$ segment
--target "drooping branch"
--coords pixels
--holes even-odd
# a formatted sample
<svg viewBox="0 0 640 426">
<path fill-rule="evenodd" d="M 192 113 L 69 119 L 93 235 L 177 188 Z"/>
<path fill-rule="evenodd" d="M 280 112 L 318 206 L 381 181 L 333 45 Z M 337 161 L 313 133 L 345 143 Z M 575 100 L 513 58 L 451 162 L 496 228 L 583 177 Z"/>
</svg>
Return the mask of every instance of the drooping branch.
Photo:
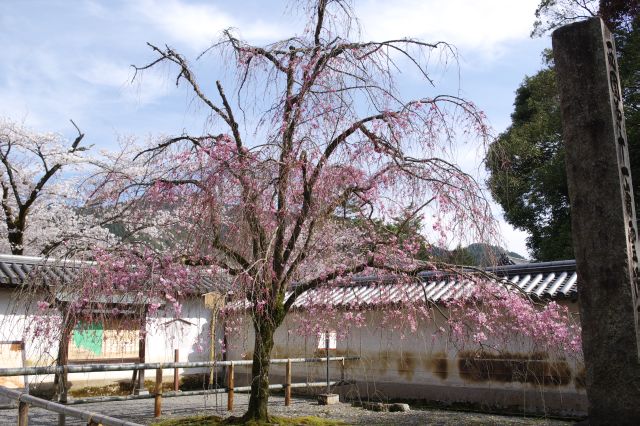
<svg viewBox="0 0 640 426">
<path fill-rule="evenodd" d="M 387 265 L 371 256 L 367 261 L 348 268 L 337 269 L 318 277 L 297 285 L 293 287 L 291 293 L 284 303 L 285 312 L 288 312 L 291 307 L 299 296 L 306 292 L 328 283 L 338 278 L 354 275 L 364 271 L 369 268 L 374 268 L 380 270 L 397 273 L 408 276 L 415 276 L 426 269 L 426 265 L 421 263 L 418 267 L 406 268 L 395 265 Z"/>
<path fill-rule="evenodd" d="M 218 135 L 209 135 L 197 137 L 186 135 L 170 138 L 152 147 L 139 151 L 133 158 L 134 161 L 143 155 L 147 153 L 151 153 L 155 156 L 159 155 L 172 145 L 182 142 L 187 141 L 191 142 L 195 147 L 201 147 L 203 142 L 210 140 L 219 140 L 224 137 L 223 133 Z"/>
<path fill-rule="evenodd" d="M 238 155 L 242 161 L 244 154 L 244 150 L 241 136 L 239 131 L 239 127 L 237 122 L 234 117 L 233 111 L 228 101 L 221 84 L 220 81 L 216 81 L 216 85 L 219 94 L 223 102 L 224 107 L 228 118 L 228 123 L 231 128 L 236 144 Z"/>
<path fill-rule="evenodd" d="M 275 66 L 277 70 L 283 73 L 287 74 L 287 69 L 277 58 L 273 53 L 266 49 L 260 47 L 252 46 L 242 43 L 236 38 L 231 35 L 230 31 L 226 30 L 223 33 L 234 50 L 239 54 L 246 52 L 255 54 L 265 58 Z M 208 48 L 204 53 L 210 50 L 211 48 Z M 213 48 L 219 45 L 215 45 L 211 47 Z"/>
<path fill-rule="evenodd" d="M 164 61 L 169 61 L 179 66 L 180 70 L 176 79 L 176 85 L 178 85 L 181 79 L 185 79 L 199 99 L 200 99 L 218 116 L 233 130 L 233 123 L 230 117 L 219 107 L 210 100 L 201 89 L 187 62 L 183 57 L 168 46 L 163 50 L 151 43 L 146 44 L 160 56 L 150 63 L 142 66 L 138 66 L 132 65 L 136 72 L 133 78 L 136 78 L 137 72 L 146 70 Z"/>
</svg>

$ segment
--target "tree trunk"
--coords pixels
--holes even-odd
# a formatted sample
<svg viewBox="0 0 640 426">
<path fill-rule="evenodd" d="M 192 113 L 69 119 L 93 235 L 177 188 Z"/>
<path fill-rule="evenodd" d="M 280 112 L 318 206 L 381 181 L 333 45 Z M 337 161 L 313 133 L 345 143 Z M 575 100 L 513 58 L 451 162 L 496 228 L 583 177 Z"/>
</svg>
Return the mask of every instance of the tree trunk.
<svg viewBox="0 0 640 426">
<path fill-rule="evenodd" d="M 250 398 L 247 412 L 244 416 L 244 420 L 255 420 L 266 421 L 268 418 L 267 408 L 269 395 L 269 380 L 270 356 L 274 343 L 274 334 L 277 327 L 271 319 L 256 316 L 253 320 L 254 325 L 255 337 L 252 371 L 252 378 Z"/>
<path fill-rule="evenodd" d="M 75 322 L 70 317 L 66 305 L 62 305 L 61 310 L 63 320 L 62 331 L 59 343 L 57 361 L 57 366 L 66 366 L 68 363 L 69 349 L 69 345 Z M 68 402 L 67 401 L 68 378 L 65 372 L 55 375 L 54 385 L 57 385 L 56 391 L 58 396 L 58 401 L 64 403 Z"/>
<path fill-rule="evenodd" d="M 10 246 L 11 254 L 14 255 L 22 255 L 24 251 L 24 230 L 16 227 L 9 227 L 8 238 Z"/>
</svg>

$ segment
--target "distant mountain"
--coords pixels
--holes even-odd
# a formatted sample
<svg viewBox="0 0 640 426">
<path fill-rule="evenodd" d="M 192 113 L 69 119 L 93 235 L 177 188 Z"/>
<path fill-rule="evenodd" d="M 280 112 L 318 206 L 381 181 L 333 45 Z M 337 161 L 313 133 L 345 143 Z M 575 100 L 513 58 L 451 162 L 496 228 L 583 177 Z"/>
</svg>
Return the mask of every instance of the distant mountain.
<svg viewBox="0 0 640 426">
<path fill-rule="evenodd" d="M 515 252 L 511 251 L 507 251 L 506 253 L 511 257 L 516 259 L 528 261 L 528 259 L 521 255 Z"/>
<path fill-rule="evenodd" d="M 430 256 L 436 260 L 457 265 L 478 266 L 490 266 L 520 263 L 525 263 L 529 261 L 523 256 L 519 254 L 500 247 L 482 243 L 473 243 L 466 247 L 458 247 L 452 250 L 448 250 L 437 246 L 431 246 L 428 251 Z"/>
<path fill-rule="evenodd" d="M 519 254 L 500 247 L 482 243 L 474 243 L 469 245 L 466 249 L 474 259 L 478 266 L 490 266 L 498 264 L 527 262 L 527 259 L 523 256 Z"/>
</svg>

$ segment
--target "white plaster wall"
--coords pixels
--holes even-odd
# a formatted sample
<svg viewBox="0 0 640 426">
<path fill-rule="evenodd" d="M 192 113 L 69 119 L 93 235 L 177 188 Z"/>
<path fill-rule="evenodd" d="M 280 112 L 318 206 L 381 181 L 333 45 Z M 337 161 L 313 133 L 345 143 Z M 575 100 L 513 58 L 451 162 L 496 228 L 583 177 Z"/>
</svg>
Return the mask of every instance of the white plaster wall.
<svg viewBox="0 0 640 426">
<path fill-rule="evenodd" d="M 55 361 L 57 354 L 57 349 L 59 341 L 54 334 L 49 334 L 40 338 L 34 338 L 32 333 L 29 333 L 29 328 L 34 324 L 34 310 L 31 306 L 27 306 L 19 300 L 15 298 L 19 295 L 10 289 L 2 288 L 0 291 L 0 340 L 7 341 L 25 341 L 25 366 L 33 366 L 50 365 Z M 46 379 L 46 377 L 42 377 L 39 379 Z"/>
<path fill-rule="evenodd" d="M 187 322 L 169 322 L 175 319 L 171 312 L 161 310 L 157 316 L 148 318 L 145 362 L 170 362 L 174 360 L 174 350 L 179 349 L 180 361 L 206 361 L 209 357 L 209 347 L 210 311 L 204 306 L 202 298 L 192 298 L 183 303 L 181 318 Z M 34 319 L 23 303 L 17 303 L 12 298 L 16 293 L 10 289 L 0 289 L 0 341 L 25 340 L 26 366 L 43 366 L 55 364 L 59 342 L 54 333 L 46 338 L 32 338 L 26 331 L 27 325 Z M 79 373 L 68 374 L 73 387 L 93 386 L 115 381 L 131 379 L 132 371 Z M 31 376 L 28 381 L 33 384 L 53 383 L 53 375 Z M 180 373 L 194 374 L 204 369 L 189 369 L 184 372 L 181 368 Z M 174 370 L 165 370 L 163 375 L 172 377 Z M 221 331 L 217 338 L 222 339 Z M 150 378 L 148 371 L 146 378 Z"/>
<path fill-rule="evenodd" d="M 179 349 L 179 361 L 185 362 L 209 361 L 210 353 L 210 331 L 211 311 L 205 307 L 202 298 L 193 298 L 183 302 L 181 316 L 182 321 L 176 321 L 171 312 L 161 312 L 158 317 L 150 320 L 148 327 L 146 354 L 146 362 L 173 362 L 175 349 Z M 180 374 L 191 374 L 202 373 L 207 369 L 179 369 Z M 164 377 L 173 376 L 173 369 L 163 371 Z M 222 334 L 218 333 L 216 340 L 222 339 Z M 221 346 L 216 343 L 216 350 Z"/>
<path fill-rule="evenodd" d="M 515 361 L 490 360 L 486 364 L 492 379 L 475 376 L 465 360 L 472 356 L 466 348 L 457 347 L 445 336 L 436 336 L 436 331 L 445 318 L 436 313 L 435 321 L 422 322 L 414 333 L 396 331 L 379 327 L 386 312 L 376 311 L 366 314 L 368 326 L 350 329 L 337 343 L 337 350 L 329 352 L 332 356 L 357 355 L 362 360 L 346 363 L 345 378 L 355 380 L 358 386 L 344 386 L 340 392 L 354 398 L 385 400 L 397 398 L 433 400 L 450 403 L 483 404 L 514 408 L 525 403 L 527 410 L 536 412 L 549 411 L 560 414 L 580 414 L 586 410 L 585 392 L 580 385 L 581 366 L 568 357 L 566 364 L 554 364 L 554 359 L 531 363 L 531 375 L 521 381 L 508 381 L 503 377 L 511 377 L 502 370 L 517 363 L 517 357 L 537 352 L 544 352 L 544 348 L 534 348 L 529 341 L 513 345 L 504 356 Z M 272 358 L 287 358 L 324 356 L 324 350 L 318 350 L 318 338 L 299 335 L 296 331 L 298 322 L 297 313 L 289 315 L 276 333 Z M 229 339 L 231 343 L 229 359 L 251 359 L 253 343 L 253 329 L 248 327 Z M 324 381 L 326 376 L 324 364 L 293 364 L 293 382 Z M 271 383 L 281 383 L 284 376 L 284 366 L 273 366 L 271 370 Z M 339 364 L 334 362 L 330 366 L 330 380 L 339 380 L 341 375 Z M 548 373 L 562 383 L 542 385 L 536 382 L 541 375 L 548 381 Z M 570 311 L 577 311 L 577 305 L 569 302 Z M 248 374 L 248 367 L 237 372 Z"/>
<path fill-rule="evenodd" d="M 446 338 L 434 338 L 434 334 L 443 318 L 436 316 L 436 322 L 421 323 L 416 333 L 405 333 L 404 339 L 400 332 L 379 327 L 385 311 L 367 313 L 367 326 L 361 328 L 341 329 L 345 337 L 337 341 L 337 349 L 331 355 L 355 355 L 361 357 L 361 361 L 347 362 L 344 378 L 356 380 L 357 386 L 342 387 L 340 391 L 356 398 L 373 399 L 400 398 L 432 399 L 454 402 L 483 401 L 495 393 L 495 402 L 513 406 L 514 395 L 526 396 L 528 400 L 547 408 L 556 405 L 559 412 L 574 413 L 584 411 L 584 391 L 575 384 L 580 369 L 570 362 L 571 380 L 566 384 L 542 387 L 535 384 L 489 380 L 471 380 L 460 373 L 460 350 Z M 146 352 L 146 362 L 173 362 L 174 349 L 180 349 L 180 361 L 203 361 L 209 358 L 210 311 L 204 307 L 203 298 L 194 298 L 183 302 L 182 317 L 187 323 L 167 325 L 174 318 L 170 313 L 161 311 L 157 317 L 149 319 Z M 11 301 L 12 291 L 0 288 L 0 340 L 25 340 L 27 365 L 52 365 L 56 357 L 58 342 L 55 337 L 47 341 L 27 338 L 25 327 L 32 319 L 31 314 Z M 324 356 L 324 350 L 317 350 L 318 338 L 301 335 L 296 331 L 300 321 L 297 313 L 291 313 L 277 331 L 272 358 L 291 358 Z M 227 359 L 251 359 L 254 337 L 250 321 L 246 321 L 228 336 Z M 68 377 L 74 387 L 92 386 L 131 378 L 131 371 L 72 374 Z M 299 382 L 323 381 L 325 377 L 325 364 L 293 364 L 293 380 Z M 245 384 L 250 367 L 237 367 L 237 385 Z M 282 382 L 284 366 L 272 366 L 272 383 Z M 338 363 L 330 363 L 331 380 L 340 379 L 340 369 Z M 53 376 L 30 377 L 30 383 L 53 382 Z M 216 350 L 220 353 L 218 340 L 222 340 L 222 327 L 219 323 L 216 328 Z M 191 369 L 180 373 L 193 374 L 206 371 L 206 369 Z M 166 381 L 173 374 L 173 370 L 165 370 Z M 515 347 L 513 353 L 531 350 Z M 569 304 L 573 312 L 577 311 L 576 304 Z M 153 378 L 148 371 L 147 378 Z"/>
</svg>

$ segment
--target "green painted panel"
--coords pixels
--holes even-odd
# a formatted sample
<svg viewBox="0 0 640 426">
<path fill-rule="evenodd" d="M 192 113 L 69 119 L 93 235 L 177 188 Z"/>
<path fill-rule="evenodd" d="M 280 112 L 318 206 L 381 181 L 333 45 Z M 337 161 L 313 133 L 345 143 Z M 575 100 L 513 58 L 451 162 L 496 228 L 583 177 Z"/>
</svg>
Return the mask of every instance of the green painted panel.
<svg viewBox="0 0 640 426">
<path fill-rule="evenodd" d="M 100 355 L 102 353 L 103 337 L 103 326 L 99 323 L 94 323 L 90 324 L 79 324 L 74 329 L 72 339 L 74 344 L 77 348 L 84 349 L 91 352 L 96 355 Z"/>
</svg>

